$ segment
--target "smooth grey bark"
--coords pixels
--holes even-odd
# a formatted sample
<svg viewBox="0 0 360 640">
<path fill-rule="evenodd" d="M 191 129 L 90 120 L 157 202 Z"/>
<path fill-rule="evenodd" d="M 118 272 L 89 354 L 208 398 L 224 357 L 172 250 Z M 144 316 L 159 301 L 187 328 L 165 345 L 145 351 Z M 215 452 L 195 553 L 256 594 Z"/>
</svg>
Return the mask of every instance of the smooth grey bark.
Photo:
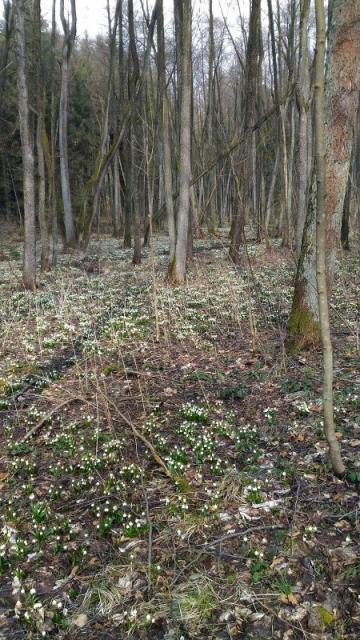
<svg viewBox="0 0 360 640">
<path fill-rule="evenodd" d="M 169 276 L 171 280 L 180 284 L 184 283 L 186 274 L 190 204 L 191 162 L 191 105 L 192 83 L 192 57 L 191 53 L 192 43 L 192 11 L 191 0 L 174 0 L 177 4 L 176 10 L 179 20 L 178 26 L 179 32 L 180 47 L 177 52 L 179 69 L 180 87 L 180 155 L 179 178 L 179 194 L 177 216 L 177 234 L 175 254 L 175 258 L 169 266 Z"/>
<path fill-rule="evenodd" d="M 17 77 L 18 105 L 21 143 L 23 170 L 24 223 L 24 255 L 23 280 L 25 288 L 34 291 L 36 287 L 36 234 L 35 211 L 35 187 L 33 142 L 30 121 L 30 111 L 28 81 L 26 73 L 26 48 L 25 25 L 25 14 L 26 0 L 16 0 L 15 6 L 16 34 Z"/>
<path fill-rule="evenodd" d="M 346 470 L 341 455 L 340 447 L 335 432 L 333 401 L 333 354 L 330 330 L 329 309 L 326 270 L 326 191 L 327 187 L 326 180 L 325 138 L 325 127 L 324 123 L 325 109 L 325 42 L 326 38 L 324 0 L 315 0 L 316 27 L 315 114 L 315 144 L 317 189 L 316 210 L 316 256 L 317 290 L 319 309 L 319 318 L 323 359 L 323 397 L 324 431 L 328 443 L 331 462 L 336 475 L 343 476 Z"/>
<path fill-rule="evenodd" d="M 64 0 L 60 0 L 60 14 L 64 35 L 62 53 L 61 76 L 61 85 L 59 115 L 59 140 L 60 162 L 61 184 L 63 208 L 64 214 L 65 242 L 67 246 L 74 246 L 76 241 L 75 234 L 75 228 L 73 216 L 70 184 L 68 150 L 68 120 L 69 98 L 69 78 L 71 53 L 75 42 L 77 18 L 76 15 L 76 4 L 75 0 L 71 0 L 71 20 L 70 25 L 65 16 Z"/>
</svg>

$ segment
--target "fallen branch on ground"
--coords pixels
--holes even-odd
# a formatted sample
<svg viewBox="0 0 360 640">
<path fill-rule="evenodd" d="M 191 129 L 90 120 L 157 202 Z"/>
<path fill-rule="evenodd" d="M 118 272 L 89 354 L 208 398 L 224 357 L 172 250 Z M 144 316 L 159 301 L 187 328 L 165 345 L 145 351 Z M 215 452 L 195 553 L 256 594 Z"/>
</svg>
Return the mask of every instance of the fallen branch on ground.
<svg viewBox="0 0 360 640">
<path fill-rule="evenodd" d="M 160 456 L 154 447 L 144 435 L 140 433 L 130 420 L 125 416 L 111 400 L 107 398 L 107 400 L 116 412 L 121 419 L 130 427 L 135 437 L 141 441 L 146 447 L 150 452 L 154 460 L 162 469 L 167 477 L 173 480 L 173 476 Z"/>
<path fill-rule="evenodd" d="M 64 407 L 69 404 L 76 401 L 84 402 L 84 399 L 79 397 L 73 397 L 69 398 L 58 405 L 39 422 L 25 435 L 21 441 L 21 443 L 24 443 L 46 424 L 47 421 L 49 420 Z"/>
</svg>

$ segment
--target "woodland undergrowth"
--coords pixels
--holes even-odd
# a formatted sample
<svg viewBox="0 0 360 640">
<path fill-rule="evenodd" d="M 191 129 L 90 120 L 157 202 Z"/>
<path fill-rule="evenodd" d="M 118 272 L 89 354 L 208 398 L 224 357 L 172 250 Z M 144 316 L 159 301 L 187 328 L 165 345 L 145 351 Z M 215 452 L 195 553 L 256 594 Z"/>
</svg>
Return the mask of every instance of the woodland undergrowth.
<svg viewBox="0 0 360 640">
<path fill-rule="evenodd" d="M 185 288 L 170 286 L 166 281 L 166 239 L 157 237 L 140 267 L 131 267 L 131 251 L 120 250 L 117 241 L 105 237 L 92 242 L 88 257 L 71 252 L 61 256 L 58 270 L 42 276 L 35 294 L 24 292 L 21 286 L 21 249 L 16 240 L 1 251 L 0 272 L 0 415 L 1 429 L 0 638 L 123 638 L 165 640 L 265 638 L 360 638 L 359 488 L 360 416 L 357 311 L 359 268 L 351 254 L 341 259 L 332 300 L 332 323 L 335 353 L 335 405 L 337 432 L 349 471 L 344 481 L 332 476 L 322 429 L 320 353 L 286 354 L 286 328 L 294 276 L 291 257 L 275 245 L 270 253 L 264 246 L 249 244 L 242 268 L 236 269 L 227 260 L 226 240 L 198 241 Z"/>
</svg>

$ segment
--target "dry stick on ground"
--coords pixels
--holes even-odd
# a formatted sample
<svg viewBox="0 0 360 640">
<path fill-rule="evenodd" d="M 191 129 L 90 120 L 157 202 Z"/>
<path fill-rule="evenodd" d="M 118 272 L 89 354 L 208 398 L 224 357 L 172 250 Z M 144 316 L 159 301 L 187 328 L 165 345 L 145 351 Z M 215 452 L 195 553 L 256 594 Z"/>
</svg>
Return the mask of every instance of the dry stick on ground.
<svg viewBox="0 0 360 640">
<path fill-rule="evenodd" d="M 155 462 L 162 468 L 164 472 L 167 477 L 173 480 L 173 476 L 160 456 L 154 447 L 145 436 L 138 431 L 134 425 L 118 408 L 115 403 L 107 397 L 103 397 L 113 408 L 117 414 L 131 429 L 133 433 L 136 438 L 143 442 L 143 443 L 150 452 Z"/>
<path fill-rule="evenodd" d="M 203 544 L 200 550 L 193 560 L 186 565 L 177 575 L 172 582 L 171 586 L 175 585 L 183 574 L 196 563 L 200 559 L 202 555 L 206 553 L 209 548 L 217 545 L 225 541 L 244 535 L 248 535 L 252 533 L 268 530 L 285 529 L 284 525 L 264 525 L 255 527 L 229 534 L 223 536 L 207 543 Z"/>
<path fill-rule="evenodd" d="M 45 425 L 48 420 L 49 420 L 64 407 L 69 404 L 76 401 L 85 402 L 84 398 L 78 397 L 69 398 L 58 405 L 39 422 L 25 435 L 21 441 L 21 444 L 25 442 L 33 435 Z"/>
</svg>

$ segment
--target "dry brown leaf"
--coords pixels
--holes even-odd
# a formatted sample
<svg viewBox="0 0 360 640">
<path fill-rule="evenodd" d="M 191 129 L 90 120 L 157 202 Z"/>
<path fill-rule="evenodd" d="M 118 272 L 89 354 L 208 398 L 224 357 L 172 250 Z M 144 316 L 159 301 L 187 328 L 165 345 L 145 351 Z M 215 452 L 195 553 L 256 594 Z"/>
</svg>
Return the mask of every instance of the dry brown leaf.
<svg viewBox="0 0 360 640">
<path fill-rule="evenodd" d="M 292 433 L 291 435 L 290 433 L 290 438 L 295 441 L 300 442 L 304 442 L 305 438 L 306 437 L 302 434 L 298 434 Z"/>
<path fill-rule="evenodd" d="M 359 447 L 360 445 L 360 440 L 351 440 L 350 442 L 350 446 L 354 448 Z M 1 480 L 1 475 L 0 478 Z"/>
<path fill-rule="evenodd" d="M 281 603 L 293 606 L 295 606 L 299 604 L 299 597 L 292 593 L 290 593 L 287 595 L 283 593 L 282 595 L 281 593 L 280 599 Z"/>
</svg>

